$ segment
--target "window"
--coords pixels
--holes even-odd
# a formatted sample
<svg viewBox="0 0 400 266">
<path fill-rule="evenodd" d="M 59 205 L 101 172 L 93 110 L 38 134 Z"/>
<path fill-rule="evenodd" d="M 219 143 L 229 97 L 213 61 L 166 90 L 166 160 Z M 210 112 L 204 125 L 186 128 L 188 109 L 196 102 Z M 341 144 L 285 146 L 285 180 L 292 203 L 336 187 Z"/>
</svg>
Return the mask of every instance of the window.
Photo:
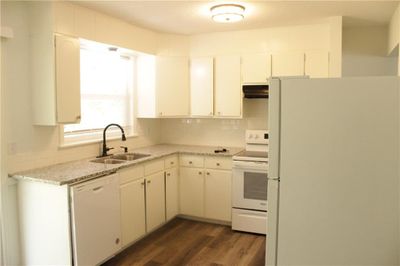
<svg viewBox="0 0 400 266">
<path fill-rule="evenodd" d="M 133 122 L 134 120 L 134 95 L 133 91 L 134 83 L 134 68 L 135 58 L 104 46 L 100 48 L 82 44 L 80 52 L 81 92 L 81 120 L 79 124 L 63 125 L 63 137 L 62 144 L 65 145 L 83 142 L 88 142 L 102 139 L 102 132 L 105 126 L 111 123 L 116 123 L 121 125 L 124 129 L 127 136 L 132 136 L 134 132 Z M 113 135 L 120 136 L 120 132 L 118 128 L 110 128 L 107 133 L 109 137 Z"/>
</svg>

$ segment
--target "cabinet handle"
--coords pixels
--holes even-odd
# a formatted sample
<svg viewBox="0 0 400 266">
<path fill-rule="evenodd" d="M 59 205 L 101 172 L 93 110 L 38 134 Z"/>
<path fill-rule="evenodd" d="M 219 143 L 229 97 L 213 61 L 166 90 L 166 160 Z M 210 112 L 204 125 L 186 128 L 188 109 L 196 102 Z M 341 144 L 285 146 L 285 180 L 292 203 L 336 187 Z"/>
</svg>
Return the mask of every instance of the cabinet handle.
<svg viewBox="0 0 400 266">
<path fill-rule="evenodd" d="M 210 175 L 210 173 L 208 172 L 205 174 Z"/>
<path fill-rule="evenodd" d="M 76 116 L 76 120 L 80 120 L 81 119 L 81 115 L 77 115 L 79 116 Z"/>
<path fill-rule="evenodd" d="M 202 175 L 202 172 L 200 171 L 197 173 L 200 175 Z"/>
<path fill-rule="evenodd" d="M 115 243 L 118 244 L 119 244 L 120 240 L 119 238 L 116 238 Z"/>
<path fill-rule="evenodd" d="M 151 182 L 151 180 L 149 180 L 148 179 L 147 184 L 150 184 Z"/>
<path fill-rule="evenodd" d="M 175 163 L 172 161 L 169 163 L 172 165 Z"/>
<path fill-rule="evenodd" d="M 145 184 L 144 180 L 142 183 L 141 181 L 141 185 L 144 186 Z"/>
<path fill-rule="evenodd" d="M 170 173 L 167 173 L 167 176 L 170 176 Z"/>
</svg>

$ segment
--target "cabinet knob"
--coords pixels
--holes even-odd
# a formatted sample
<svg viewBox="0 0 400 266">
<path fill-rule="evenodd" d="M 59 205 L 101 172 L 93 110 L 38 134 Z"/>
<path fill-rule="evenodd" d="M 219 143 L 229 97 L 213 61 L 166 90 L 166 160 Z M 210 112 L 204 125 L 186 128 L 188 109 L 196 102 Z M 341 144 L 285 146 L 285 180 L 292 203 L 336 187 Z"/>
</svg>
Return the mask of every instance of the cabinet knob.
<svg viewBox="0 0 400 266">
<path fill-rule="evenodd" d="M 151 180 L 149 180 L 148 179 L 147 184 L 150 184 L 151 182 Z"/>
<path fill-rule="evenodd" d="M 192 164 L 192 161 L 189 161 L 189 164 Z"/>
<path fill-rule="evenodd" d="M 220 166 L 220 163 L 216 163 L 217 166 Z"/>
<path fill-rule="evenodd" d="M 210 112 L 209 115 L 213 115 L 213 112 Z"/>
<path fill-rule="evenodd" d="M 170 173 L 167 173 L 167 176 L 170 176 Z"/>
<path fill-rule="evenodd" d="M 76 120 L 80 120 L 81 119 L 81 115 L 77 115 L 79 116 L 76 116 Z"/>
<path fill-rule="evenodd" d="M 208 172 L 205 174 L 210 175 L 210 173 Z"/>
<path fill-rule="evenodd" d="M 119 244 L 120 240 L 119 238 L 116 238 L 115 243 L 118 244 Z"/>
<path fill-rule="evenodd" d="M 158 114 L 161 116 L 164 114 L 161 112 Z"/>
<path fill-rule="evenodd" d="M 202 175 L 202 172 L 200 171 L 197 173 L 200 175 Z"/>
<path fill-rule="evenodd" d="M 141 181 L 141 185 L 144 186 L 145 184 L 144 180 L 142 183 Z"/>
<path fill-rule="evenodd" d="M 175 163 L 172 161 L 169 163 L 172 165 Z"/>
</svg>

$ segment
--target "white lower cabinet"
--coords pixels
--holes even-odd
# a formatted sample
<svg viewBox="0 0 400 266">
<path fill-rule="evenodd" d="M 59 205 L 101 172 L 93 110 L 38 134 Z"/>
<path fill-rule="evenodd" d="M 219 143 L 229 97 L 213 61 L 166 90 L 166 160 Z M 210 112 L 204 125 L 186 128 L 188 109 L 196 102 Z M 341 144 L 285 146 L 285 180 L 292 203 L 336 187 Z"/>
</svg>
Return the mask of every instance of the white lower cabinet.
<svg viewBox="0 0 400 266">
<path fill-rule="evenodd" d="M 122 246 L 125 246 L 130 243 L 134 241 L 142 236 L 146 233 L 145 212 L 145 182 L 143 177 L 141 179 L 129 182 L 120 186 L 121 212 L 121 224 Z"/>
<path fill-rule="evenodd" d="M 185 215 L 195 216 L 200 217 L 204 217 L 204 173 L 203 169 L 198 168 L 194 168 L 182 167 L 180 170 L 180 205 L 181 213 Z"/>
<path fill-rule="evenodd" d="M 232 172 L 224 170 L 216 170 L 206 169 L 205 182 L 205 217 L 211 219 L 226 221 L 231 221 L 231 180 Z"/>
<path fill-rule="evenodd" d="M 165 196 L 164 175 L 164 171 L 162 171 L 151 175 L 145 178 L 146 182 L 146 232 L 152 231 L 152 230 L 160 225 L 165 222 Z"/>
<path fill-rule="evenodd" d="M 182 156 L 180 172 L 180 212 L 185 215 L 223 221 L 231 221 L 231 174 L 231 158 L 212 156 Z M 190 162 L 198 162 L 195 167 L 188 167 Z"/>
<path fill-rule="evenodd" d="M 179 191 L 178 182 L 178 169 L 175 167 L 165 171 L 165 180 L 166 202 L 166 221 L 170 220 L 176 216 L 179 212 L 178 191 Z"/>
</svg>

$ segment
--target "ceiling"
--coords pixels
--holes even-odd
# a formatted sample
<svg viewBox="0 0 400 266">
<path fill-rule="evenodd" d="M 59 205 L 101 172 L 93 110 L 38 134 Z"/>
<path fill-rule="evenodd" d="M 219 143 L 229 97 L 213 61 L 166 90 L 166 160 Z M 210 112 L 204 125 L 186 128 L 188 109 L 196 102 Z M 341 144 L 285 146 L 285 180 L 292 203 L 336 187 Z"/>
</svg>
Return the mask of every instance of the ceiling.
<svg viewBox="0 0 400 266">
<path fill-rule="evenodd" d="M 387 25 L 398 3 L 397 1 L 230 1 L 230 3 L 239 3 L 246 7 L 245 19 L 239 22 L 230 24 L 219 24 L 210 19 L 209 8 L 217 3 L 228 1 L 76 1 L 76 3 L 119 18 L 139 26 L 160 32 L 183 34 L 193 34 L 222 31 L 241 30 L 309 23 L 328 16 L 344 16 L 344 27 L 361 26 L 370 26 Z"/>
</svg>

